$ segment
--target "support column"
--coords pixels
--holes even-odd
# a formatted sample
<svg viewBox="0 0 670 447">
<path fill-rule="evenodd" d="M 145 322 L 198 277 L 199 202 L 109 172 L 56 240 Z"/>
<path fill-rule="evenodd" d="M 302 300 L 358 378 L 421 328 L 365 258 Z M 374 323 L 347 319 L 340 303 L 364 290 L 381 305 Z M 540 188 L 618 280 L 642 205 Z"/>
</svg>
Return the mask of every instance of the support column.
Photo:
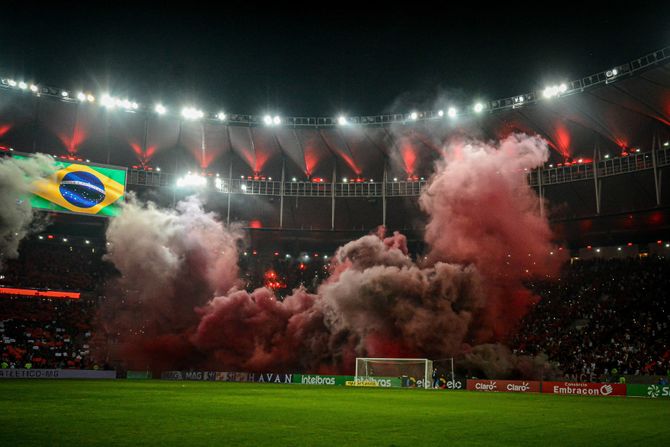
<svg viewBox="0 0 670 447">
<path fill-rule="evenodd" d="M 544 212 L 543 201 L 544 203 L 542 176 L 542 166 L 541 166 L 537 168 L 538 186 L 539 206 L 540 216 L 542 217 L 544 216 Z"/>
<path fill-rule="evenodd" d="M 282 169 L 281 173 L 280 194 L 280 205 L 279 228 L 283 228 L 283 217 L 284 199 L 285 189 L 284 191 L 285 179 L 285 157 L 282 156 Z"/>
<path fill-rule="evenodd" d="M 141 163 L 144 168 L 144 166 L 146 161 L 146 159 L 148 140 L 149 115 L 147 113 L 145 116 L 144 125 L 144 129 L 143 142 L 142 149 L 143 153 L 141 156 Z"/>
<path fill-rule="evenodd" d="M 231 160 L 229 166 L 228 186 L 227 188 L 228 192 L 227 203 L 227 213 L 226 222 L 228 226 L 230 223 L 230 213 L 231 205 L 232 183 L 232 173 L 233 161 L 231 156 Z"/>
<path fill-rule="evenodd" d="M 331 202 L 331 230 L 335 230 L 335 208 L 336 186 L 336 169 L 337 163 L 335 159 L 333 167 L 332 181 Z"/>
<path fill-rule="evenodd" d="M 32 143 L 33 153 L 37 153 L 37 142 L 39 125 L 40 111 L 40 105 L 41 101 L 36 98 L 34 98 L 35 109 L 33 125 L 33 141 Z"/>
<path fill-rule="evenodd" d="M 597 148 L 597 144 L 594 148 L 593 164 L 594 182 L 594 186 L 596 206 L 596 214 L 600 215 L 600 210 L 601 186 L 600 181 L 598 177 L 598 171 Z"/>
<path fill-rule="evenodd" d="M 387 176 L 387 167 L 386 160 L 384 160 L 384 166 L 382 182 L 382 224 L 385 228 L 386 226 L 387 204 L 386 196 Z"/>
<path fill-rule="evenodd" d="M 652 152 L 651 150 L 653 172 L 655 189 L 656 197 L 656 206 L 660 206 L 661 202 L 661 194 L 659 172 L 657 164 L 657 150 L 656 148 L 657 142 L 660 150 L 660 138 L 657 132 L 653 135 L 652 144 Z"/>
</svg>

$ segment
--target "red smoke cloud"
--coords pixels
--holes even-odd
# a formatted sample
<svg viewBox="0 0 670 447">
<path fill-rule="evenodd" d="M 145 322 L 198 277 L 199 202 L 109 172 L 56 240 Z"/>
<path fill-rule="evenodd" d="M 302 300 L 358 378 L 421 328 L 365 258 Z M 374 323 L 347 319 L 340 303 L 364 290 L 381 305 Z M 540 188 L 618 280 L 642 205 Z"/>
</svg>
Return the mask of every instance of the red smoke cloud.
<svg viewBox="0 0 670 447">
<path fill-rule="evenodd" d="M 420 199 L 421 206 L 430 217 L 424 237 L 431 248 L 428 257 L 431 262 L 442 261 L 474 265 L 484 277 L 490 295 L 486 308 L 488 324 L 484 324 L 479 332 L 483 339 L 503 337 L 525 312 L 532 300 L 530 292 L 522 286 L 523 278 L 550 275 L 556 272 L 562 260 L 558 255 L 550 255 L 552 233 L 547 220 L 540 215 L 538 197 L 527 184 L 526 171 L 543 164 L 549 156 L 546 142 L 538 137 L 528 137 L 522 134 L 513 134 L 494 146 L 475 141 L 469 142 L 460 141 L 447 149 L 430 184 Z"/>
<path fill-rule="evenodd" d="M 381 234 L 364 236 L 341 247 L 334 257 L 331 275 L 312 295 L 301 289 L 279 302 L 270 290 L 263 288 L 250 292 L 238 289 L 236 261 L 239 233 L 225 227 L 193 199 L 179 205 L 174 212 L 129 202 L 120 216 L 111 222 L 107 236 L 110 244 L 109 257 L 121 274 L 113 288 L 122 295 L 109 301 L 102 315 L 109 332 L 118 334 L 126 366 L 158 369 L 205 368 L 225 370 L 352 373 L 356 356 L 444 358 L 470 352 L 475 344 L 502 341 L 533 299 L 522 283 L 526 277 L 553 273 L 561 261 L 549 256 L 551 236 L 547 222 L 539 214 L 537 198 L 525 181 L 525 168 L 533 168 L 548 158 L 547 145 L 540 139 L 514 135 L 494 147 L 477 142 L 460 142 L 458 156 L 448 148 L 420 202 L 430 218 L 425 237 L 430 249 L 425 261 L 417 265 L 408 254 L 405 236 L 397 233 L 386 238 Z M 472 363 L 488 356 L 471 354 Z"/>
</svg>

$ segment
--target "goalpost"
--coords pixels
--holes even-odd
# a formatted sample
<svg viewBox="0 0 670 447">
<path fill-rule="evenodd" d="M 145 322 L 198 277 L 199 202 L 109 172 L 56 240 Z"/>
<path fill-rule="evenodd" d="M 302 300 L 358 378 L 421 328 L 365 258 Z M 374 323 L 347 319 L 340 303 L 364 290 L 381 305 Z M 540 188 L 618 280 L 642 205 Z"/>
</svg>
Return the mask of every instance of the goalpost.
<svg viewBox="0 0 670 447">
<path fill-rule="evenodd" d="M 398 358 L 357 358 L 356 363 L 355 380 L 359 381 L 374 380 L 375 378 L 386 377 L 403 378 L 407 380 L 409 385 L 414 387 L 427 389 L 432 388 L 432 381 L 433 361 L 428 359 Z M 453 365 L 451 375 L 453 376 Z"/>
</svg>

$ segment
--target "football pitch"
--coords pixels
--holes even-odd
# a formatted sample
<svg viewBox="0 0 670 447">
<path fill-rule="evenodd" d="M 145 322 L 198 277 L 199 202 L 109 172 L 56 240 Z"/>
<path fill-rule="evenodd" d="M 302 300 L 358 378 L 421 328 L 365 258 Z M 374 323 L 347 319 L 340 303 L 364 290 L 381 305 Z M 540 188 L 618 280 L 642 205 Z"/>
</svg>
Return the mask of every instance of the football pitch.
<svg viewBox="0 0 670 447">
<path fill-rule="evenodd" d="M 490 446 L 573 446 L 578 445 L 629 446 L 640 445 L 651 446 L 670 445 L 670 400 L 473 392 L 234 383 L 149 381 L 3 380 L 0 384 L 0 446 L 20 446 L 201 445 L 300 446 Z"/>
</svg>

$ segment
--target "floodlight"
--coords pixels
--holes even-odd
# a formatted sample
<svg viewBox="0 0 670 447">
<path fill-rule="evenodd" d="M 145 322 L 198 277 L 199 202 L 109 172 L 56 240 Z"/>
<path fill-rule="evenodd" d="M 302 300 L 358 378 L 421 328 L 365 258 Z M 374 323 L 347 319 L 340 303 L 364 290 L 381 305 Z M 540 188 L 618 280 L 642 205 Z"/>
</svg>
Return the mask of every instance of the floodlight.
<svg viewBox="0 0 670 447">
<path fill-rule="evenodd" d="M 167 111 L 166 107 L 159 103 L 159 104 L 156 105 L 154 109 L 156 113 L 160 115 L 164 115 Z"/>
<path fill-rule="evenodd" d="M 183 108 L 181 113 L 183 118 L 187 119 L 188 120 L 194 120 L 201 119 L 204 115 L 204 113 L 200 110 L 193 107 L 187 107 Z"/>
<path fill-rule="evenodd" d="M 479 113 L 483 111 L 484 107 L 485 106 L 481 103 L 476 103 L 474 106 L 474 111 L 477 113 Z"/>
<path fill-rule="evenodd" d="M 455 118 L 457 114 L 457 109 L 454 107 L 450 107 L 447 112 L 448 116 L 451 118 Z"/>
</svg>

